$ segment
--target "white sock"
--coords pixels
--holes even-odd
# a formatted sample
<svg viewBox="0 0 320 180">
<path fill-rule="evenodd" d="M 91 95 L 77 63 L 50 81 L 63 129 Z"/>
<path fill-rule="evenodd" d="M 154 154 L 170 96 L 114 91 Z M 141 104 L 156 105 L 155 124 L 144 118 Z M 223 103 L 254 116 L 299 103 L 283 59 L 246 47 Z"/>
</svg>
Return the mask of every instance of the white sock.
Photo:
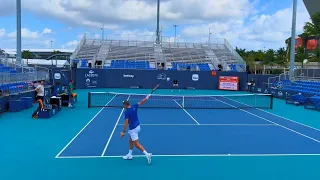
<svg viewBox="0 0 320 180">
<path fill-rule="evenodd" d="M 145 149 L 143 152 L 147 157 L 148 153 Z"/>
<path fill-rule="evenodd" d="M 128 155 L 132 155 L 132 150 L 129 149 L 129 151 Z"/>
</svg>

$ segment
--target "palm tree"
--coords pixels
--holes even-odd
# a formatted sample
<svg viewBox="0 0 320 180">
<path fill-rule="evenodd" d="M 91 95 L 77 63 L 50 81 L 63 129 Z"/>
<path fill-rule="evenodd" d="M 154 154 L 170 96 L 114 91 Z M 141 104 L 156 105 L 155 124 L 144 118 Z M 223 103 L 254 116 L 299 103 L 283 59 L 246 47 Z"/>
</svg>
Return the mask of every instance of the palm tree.
<svg viewBox="0 0 320 180">
<path fill-rule="evenodd" d="M 273 49 L 269 49 L 265 54 L 264 58 L 262 62 L 263 65 L 267 65 L 274 66 L 276 63 L 276 58 L 275 51 Z"/>
<path fill-rule="evenodd" d="M 280 49 L 276 51 L 276 62 L 279 66 L 284 67 L 288 66 L 287 65 L 287 53 L 285 49 L 286 48 L 280 48 Z"/>
<path fill-rule="evenodd" d="M 304 27 L 304 33 L 305 33 L 309 36 L 313 35 L 318 36 L 318 40 L 319 39 L 320 31 L 320 12 L 317 13 L 311 16 L 311 18 L 312 22 L 307 22 Z"/>
</svg>

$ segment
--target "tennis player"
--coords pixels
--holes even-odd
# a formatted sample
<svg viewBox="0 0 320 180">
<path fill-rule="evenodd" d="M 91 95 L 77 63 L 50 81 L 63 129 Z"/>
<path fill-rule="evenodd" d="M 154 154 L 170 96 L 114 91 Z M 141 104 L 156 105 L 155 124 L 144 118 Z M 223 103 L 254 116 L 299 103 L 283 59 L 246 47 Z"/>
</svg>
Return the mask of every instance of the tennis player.
<svg viewBox="0 0 320 180">
<path fill-rule="evenodd" d="M 138 135 L 140 131 L 140 124 L 139 119 L 137 113 L 138 107 L 142 105 L 148 100 L 151 95 L 151 94 L 147 96 L 137 104 L 130 105 L 129 101 L 123 101 L 123 107 L 126 109 L 125 113 L 125 117 L 124 128 L 120 135 L 121 138 L 124 137 L 126 130 L 129 124 L 129 132 L 128 132 L 130 136 L 129 143 L 130 146 L 129 151 L 127 155 L 122 158 L 126 160 L 131 160 L 132 158 L 132 151 L 135 145 L 141 152 L 143 152 L 148 160 L 148 164 L 151 164 L 151 160 L 152 154 L 147 152 L 143 146 L 139 143 L 139 139 Z"/>
</svg>

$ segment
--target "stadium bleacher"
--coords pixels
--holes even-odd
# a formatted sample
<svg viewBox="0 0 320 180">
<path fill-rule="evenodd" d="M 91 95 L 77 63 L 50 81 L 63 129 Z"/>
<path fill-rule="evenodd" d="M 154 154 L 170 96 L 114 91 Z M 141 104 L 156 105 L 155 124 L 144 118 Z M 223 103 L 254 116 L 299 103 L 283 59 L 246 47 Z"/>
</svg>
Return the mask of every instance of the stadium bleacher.
<svg viewBox="0 0 320 180">
<path fill-rule="evenodd" d="M 19 72 L 19 70 L 14 69 L 10 67 L 0 64 L 0 90 L 1 94 L 9 94 L 22 92 L 28 89 L 29 85 L 28 83 L 24 81 L 18 82 L 9 82 L 1 81 L 5 79 L 3 78 L 10 77 L 11 79 L 15 79 L 15 77 L 19 74 L 21 74 L 21 72 Z"/>
<path fill-rule="evenodd" d="M 172 68 L 169 70 L 179 70 L 184 69 L 182 70 L 188 69 L 193 70 L 206 71 L 210 71 L 211 69 L 208 63 L 189 63 L 177 62 L 173 62 L 172 64 Z"/>
<path fill-rule="evenodd" d="M 150 61 L 134 61 L 118 60 L 112 60 L 110 66 L 105 66 L 105 68 L 110 69 L 142 69 L 149 70 L 153 70 L 156 68 L 151 68 L 149 62 Z"/>
<path fill-rule="evenodd" d="M 288 91 L 290 91 L 298 93 L 303 93 L 313 95 L 320 95 L 320 82 L 311 81 L 305 80 L 299 80 L 295 81 L 285 80 L 281 80 L 283 81 L 278 81 L 274 83 L 273 83 L 272 87 Z"/>
<path fill-rule="evenodd" d="M 225 71 L 246 72 L 246 63 L 225 39 L 221 40 L 213 41 L 209 44 L 205 42 L 172 42 L 165 39 L 162 40 L 161 44 L 155 44 L 152 38 L 147 40 L 126 39 L 124 40 L 114 40 L 110 39 L 101 41 L 100 39 L 88 39 L 85 35 L 71 57 L 72 64 L 78 68 L 97 68 L 138 69 L 145 69 L 150 70 L 159 68 L 162 69 L 164 68 L 169 70 L 185 70 L 187 69 L 200 71 L 221 70 Z M 150 67 L 145 63 L 147 60 L 150 64 Z M 119 61 L 116 63 L 112 65 L 112 61 Z M 159 62 L 161 66 L 157 67 Z M 139 61 L 145 61 L 144 63 Z"/>
</svg>

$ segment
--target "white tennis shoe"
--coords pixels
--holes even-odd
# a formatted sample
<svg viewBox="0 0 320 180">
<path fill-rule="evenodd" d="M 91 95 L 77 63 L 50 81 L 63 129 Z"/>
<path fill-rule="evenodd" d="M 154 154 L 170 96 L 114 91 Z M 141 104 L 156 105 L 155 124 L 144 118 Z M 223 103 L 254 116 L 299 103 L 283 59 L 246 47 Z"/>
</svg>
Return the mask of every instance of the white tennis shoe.
<svg viewBox="0 0 320 180">
<path fill-rule="evenodd" d="M 152 158 L 152 153 L 148 153 L 147 157 L 148 163 L 149 164 L 151 164 Z"/>
<path fill-rule="evenodd" d="M 132 155 L 128 154 L 122 157 L 124 158 L 122 159 L 127 160 L 132 160 Z"/>
</svg>

